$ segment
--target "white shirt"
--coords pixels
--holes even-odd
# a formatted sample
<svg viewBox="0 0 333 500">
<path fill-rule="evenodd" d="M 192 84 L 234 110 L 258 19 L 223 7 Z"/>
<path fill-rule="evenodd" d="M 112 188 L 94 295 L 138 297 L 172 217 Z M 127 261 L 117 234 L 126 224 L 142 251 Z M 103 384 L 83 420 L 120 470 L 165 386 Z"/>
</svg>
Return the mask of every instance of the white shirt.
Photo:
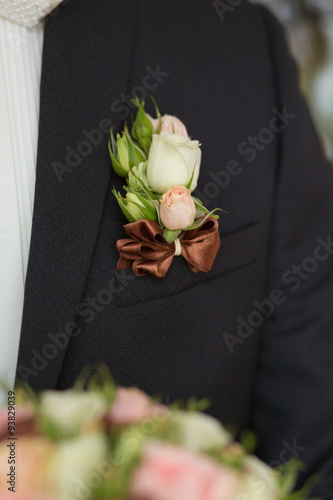
<svg viewBox="0 0 333 500">
<path fill-rule="evenodd" d="M 44 26 L 42 22 L 30 29 L 0 17 L 0 380 L 10 387 L 14 384 L 20 334 L 26 273 L 28 260 L 34 196 L 36 159 L 38 133 L 39 98 Z M 0 388 L 0 406 L 5 397 L 1 398 Z"/>
</svg>

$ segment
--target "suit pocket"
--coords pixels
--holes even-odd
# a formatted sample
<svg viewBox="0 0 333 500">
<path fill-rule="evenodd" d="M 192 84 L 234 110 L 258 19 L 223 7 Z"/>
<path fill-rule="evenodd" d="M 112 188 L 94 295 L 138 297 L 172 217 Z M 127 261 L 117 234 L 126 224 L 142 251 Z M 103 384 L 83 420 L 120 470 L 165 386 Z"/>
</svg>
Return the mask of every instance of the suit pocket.
<svg viewBox="0 0 333 500">
<path fill-rule="evenodd" d="M 194 273 L 190 271 L 183 257 L 175 257 L 171 265 L 165 278 L 162 279 L 149 275 L 137 278 L 130 268 L 115 272 L 116 288 L 116 307 L 123 307 L 134 305 L 141 302 L 147 302 L 162 298 L 173 296 L 191 287 L 199 285 L 204 282 L 238 270 L 257 261 L 261 247 L 263 222 L 258 222 L 245 227 L 226 235 L 221 234 L 221 246 L 212 269 L 209 273 Z"/>
</svg>

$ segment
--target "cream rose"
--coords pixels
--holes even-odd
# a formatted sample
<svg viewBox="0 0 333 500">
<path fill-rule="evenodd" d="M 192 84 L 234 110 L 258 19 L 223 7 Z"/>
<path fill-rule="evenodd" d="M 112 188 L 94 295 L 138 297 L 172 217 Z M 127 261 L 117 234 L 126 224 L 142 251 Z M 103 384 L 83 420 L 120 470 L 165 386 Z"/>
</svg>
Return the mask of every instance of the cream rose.
<svg viewBox="0 0 333 500">
<path fill-rule="evenodd" d="M 167 132 L 163 132 L 159 135 L 154 133 L 148 159 L 147 174 L 149 184 L 152 189 L 159 194 L 163 194 L 175 185 L 186 185 L 190 180 L 194 169 L 193 179 L 190 188 L 191 193 L 196 187 L 199 174 L 201 159 L 201 153 L 199 141 L 190 139 L 176 134 L 170 134 Z"/>
<path fill-rule="evenodd" d="M 176 186 L 164 193 L 160 201 L 160 217 L 161 221 L 166 228 L 170 230 L 185 229 L 191 225 L 194 221 L 196 213 L 196 208 L 190 192 L 185 186 Z"/>
<path fill-rule="evenodd" d="M 278 474 L 269 466 L 258 459 L 257 457 L 249 455 L 244 459 L 245 471 L 239 494 L 241 498 L 242 494 L 247 500 L 277 500 Z M 258 484 L 260 484 L 260 488 L 258 488 Z"/>
<path fill-rule="evenodd" d="M 62 392 L 50 390 L 42 393 L 41 398 L 41 406 L 40 410 L 43 417 L 51 421 L 60 430 L 67 435 L 75 434 L 85 429 L 89 429 L 95 426 L 98 426 L 99 422 L 105 414 L 107 409 L 107 405 L 102 395 L 96 392 L 84 392 L 80 393 L 73 390 L 62 391 Z"/>
<path fill-rule="evenodd" d="M 221 450 L 227 446 L 231 441 L 231 436 L 224 428 L 219 421 L 212 417 L 202 413 L 174 410 L 171 415 L 172 420 L 176 425 L 181 438 L 181 445 L 194 451 L 202 451 L 216 448 Z"/>
<path fill-rule="evenodd" d="M 105 464 L 110 473 L 111 464 L 107 462 L 108 454 L 108 446 L 106 436 L 101 433 L 91 433 L 72 439 L 59 441 L 56 448 L 50 463 L 50 476 L 53 483 L 53 490 L 55 494 L 55 499 L 72 498 L 83 498 L 77 494 L 78 485 L 88 484 L 88 478 L 96 474 L 96 466 Z"/>
</svg>

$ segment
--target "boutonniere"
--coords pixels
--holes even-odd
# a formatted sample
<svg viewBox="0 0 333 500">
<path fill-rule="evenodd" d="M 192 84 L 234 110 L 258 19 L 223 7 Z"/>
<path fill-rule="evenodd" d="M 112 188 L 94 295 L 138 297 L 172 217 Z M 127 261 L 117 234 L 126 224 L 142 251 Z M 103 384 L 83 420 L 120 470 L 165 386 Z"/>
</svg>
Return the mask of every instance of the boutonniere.
<svg viewBox="0 0 333 500">
<path fill-rule="evenodd" d="M 117 269 L 132 268 L 135 275 L 140 276 L 150 273 L 157 277 L 165 276 L 175 256 L 183 256 L 192 272 L 210 272 L 220 246 L 220 241 L 216 211 L 221 209 L 208 211 L 192 193 L 197 186 L 201 161 L 200 141 L 190 139 L 184 124 L 176 117 L 168 115 L 162 116 L 154 100 L 157 119 L 153 118 L 144 111 L 145 102 L 134 99 L 134 103 L 138 109 L 136 117 L 131 130 L 125 125 L 124 131 L 115 138 L 112 129 L 109 144 L 109 150 L 113 168 L 118 175 L 126 178 L 125 196 L 113 189 L 113 193 L 123 213 L 129 222 L 124 227 L 128 237 L 117 241 L 117 249 L 120 255 Z"/>
</svg>

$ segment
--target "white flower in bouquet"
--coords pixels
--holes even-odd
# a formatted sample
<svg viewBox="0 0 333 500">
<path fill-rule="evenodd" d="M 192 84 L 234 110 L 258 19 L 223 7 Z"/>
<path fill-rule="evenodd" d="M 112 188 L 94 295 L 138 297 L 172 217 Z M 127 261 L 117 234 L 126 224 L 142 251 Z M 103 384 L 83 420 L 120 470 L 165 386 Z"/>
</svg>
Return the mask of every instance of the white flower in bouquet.
<svg viewBox="0 0 333 500">
<path fill-rule="evenodd" d="M 53 423 L 59 431 L 67 435 L 75 434 L 89 428 L 99 421 L 106 411 L 107 407 L 107 403 L 101 394 L 96 392 L 78 392 L 73 390 L 61 391 L 50 391 L 43 392 L 41 396 L 41 407 L 40 409 L 42 417 Z"/>
<path fill-rule="evenodd" d="M 231 436 L 217 420 L 196 410 L 204 407 L 189 401 L 187 411 L 162 406 L 137 388 L 116 388 L 110 376 L 101 367 L 98 378 L 92 378 L 87 384 L 88 392 L 78 389 L 61 392 L 47 391 L 34 400 L 34 405 L 28 402 L 25 411 L 19 411 L 17 423 L 27 423 L 17 427 L 18 476 L 17 489 L 18 500 L 73 500 L 78 498 L 108 500 L 277 500 L 307 500 L 312 484 L 305 490 L 291 495 L 296 483 L 299 468 L 297 463 L 280 474 L 252 455 L 248 455 L 243 444 L 235 443 Z M 0 478 L 8 474 L 8 449 L 0 446 Z M 5 422 L 6 408 L 0 414 L 0 440 L 8 440 Z M 0 479 L 0 500 L 8 491 L 8 485 Z"/>
<path fill-rule="evenodd" d="M 200 169 L 201 157 L 201 153 L 199 141 L 190 139 L 183 136 L 166 132 L 162 132 L 160 135 L 156 134 L 153 135 L 151 147 L 149 152 L 147 172 L 148 181 L 150 186 L 156 193 L 163 194 L 176 185 L 182 185 L 186 186 L 189 182 L 193 173 L 193 177 L 190 188 L 191 193 L 196 188 Z"/>
<path fill-rule="evenodd" d="M 57 498 L 63 499 L 65 494 L 70 495 L 74 498 L 90 498 L 92 492 L 103 481 L 103 474 L 101 474 L 101 465 L 107 463 L 108 451 L 108 447 L 107 440 L 103 434 L 96 433 L 92 433 L 65 441 L 61 441 L 56 448 L 51 465 L 53 490 L 57 493 Z"/>
<path fill-rule="evenodd" d="M 185 447 L 194 451 L 202 451 L 212 449 L 224 449 L 232 440 L 231 436 L 217 420 L 210 416 L 202 413 L 192 412 L 187 412 L 179 410 L 176 410 L 172 412 L 171 418 L 177 426 L 178 432 L 181 439 L 181 444 Z"/>
<path fill-rule="evenodd" d="M 277 481 L 278 477 L 276 472 L 266 464 L 253 455 L 249 455 L 244 458 L 245 475 L 243 480 L 241 492 L 242 494 L 246 495 L 246 500 L 278 500 L 277 491 Z"/>
</svg>

